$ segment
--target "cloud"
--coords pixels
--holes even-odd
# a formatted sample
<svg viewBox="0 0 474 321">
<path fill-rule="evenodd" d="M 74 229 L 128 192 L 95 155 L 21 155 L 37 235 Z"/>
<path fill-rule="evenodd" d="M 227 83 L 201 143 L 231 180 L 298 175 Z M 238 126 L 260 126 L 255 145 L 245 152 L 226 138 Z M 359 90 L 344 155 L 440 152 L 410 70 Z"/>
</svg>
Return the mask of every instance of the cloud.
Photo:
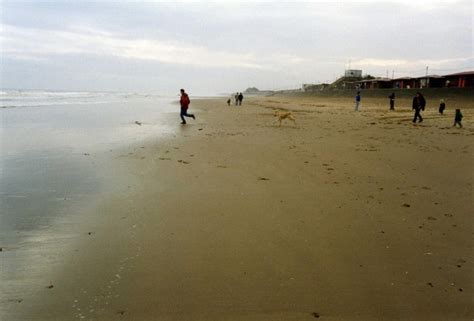
<svg viewBox="0 0 474 321">
<path fill-rule="evenodd" d="M 305 59 L 294 55 L 282 54 L 276 54 L 258 58 L 256 54 L 250 53 L 237 53 L 211 50 L 204 46 L 190 45 L 178 42 L 164 41 L 157 39 L 131 39 L 103 30 L 80 26 L 64 31 L 26 28 L 11 26 L 3 26 L 0 35 L 3 55 L 13 59 L 20 59 L 43 60 L 54 55 L 93 55 L 107 57 L 116 57 L 125 59 L 142 60 L 168 64 L 177 64 L 204 67 L 264 69 L 273 69 L 273 66 L 299 64 L 303 63 Z"/>
<path fill-rule="evenodd" d="M 368 58 L 364 58 L 366 59 L 355 60 L 353 63 L 353 67 L 366 66 L 364 67 L 370 66 L 374 67 L 393 66 L 398 66 L 406 64 L 410 62 L 408 60 L 392 59 L 384 59 Z"/>
<path fill-rule="evenodd" d="M 461 68 L 458 66 L 464 66 L 468 68 L 474 67 L 474 56 L 469 57 L 454 58 L 438 59 L 415 59 L 411 60 L 405 59 L 387 59 L 369 58 L 354 60 L 351 64 L 352 68 L 370 70 L 383 70 L 388 68 L 400 72 L 414 73 L 422 71 L 424 67 L 428 66 L 432 70 L 438 70 L 440 71 Z"/>
<path fill-rule="evenodd" d="M 442 74 L 471 69 L 474 64 L 472 52 L 472 1 L 359 0 L 321 1 L 235 1 L 231 2 L 193 1 L 189 4 L 166 1 L 145 2 L 108 0 L 80 2 L 58 0 L 53 3 L 16 1 L 4 3 L 0 30 L 0 52 L 3 86 L 36 88 L 42 86 L 75 89 L 80 88 L 114 90 L 120 88 L 138 90 L 184 86 L 205 92 L 219 92 L 252 86 L 263 88 L 278 88 L 303 82 L 333 81 L 343 73 L 350 58 L 352 67 L 375 76 L 385 75 L 393 70 L 396 75 L 423 75 L 427 65 L 430 73 Z"/>
<path fill-rule="evenodd" d="M 42 59 L 56 55 L 92 55 L 130 59 L 154 61 L 162 63 L 183 64 L 201 67 L 229 67 L 262 68 L 251 55 L 211 51 L 201 46 L 191 46 L 177 42 L 169 42 L 152 39 L 127 39 L 106 31 L 83 27 L 78 27 L 65 31 L 46 30 L 4 26 L 0 33 L 3 55 L 15 59 Z"/>
</svg>

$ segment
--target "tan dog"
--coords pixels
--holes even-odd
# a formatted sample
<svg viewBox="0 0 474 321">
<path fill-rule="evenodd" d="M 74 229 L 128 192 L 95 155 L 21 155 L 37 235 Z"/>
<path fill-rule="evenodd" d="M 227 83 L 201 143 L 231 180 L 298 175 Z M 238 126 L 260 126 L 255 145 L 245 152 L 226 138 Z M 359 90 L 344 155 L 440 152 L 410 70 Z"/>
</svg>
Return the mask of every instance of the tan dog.
<svg viewBox="0 0 474 321">
<path fill-rule="evenodd" d="M 275 111 L 275 112 L 274 116 L 277 117 L 277 121 L 279 121 L 279 127 L 281 126 L 282 120 L 287 119 L 292 120 L 295 124 L 296 122 L 296 121 L 292 113 L 287 111 Z"/>
</svg>

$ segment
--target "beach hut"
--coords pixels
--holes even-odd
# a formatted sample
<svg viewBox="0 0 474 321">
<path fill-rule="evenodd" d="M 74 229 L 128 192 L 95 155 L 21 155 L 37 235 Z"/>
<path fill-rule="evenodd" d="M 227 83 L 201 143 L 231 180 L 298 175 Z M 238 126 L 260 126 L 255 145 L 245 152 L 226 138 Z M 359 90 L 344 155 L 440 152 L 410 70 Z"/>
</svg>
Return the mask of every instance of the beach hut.
<svg viewBox="0 0 474 321">
<path fill-rule="evenodd" d="M 461 88 L 470 87 L 474 87 L 474 71 L 465 71 L 467 72 L 462 72 L 453 74 L 445 75 L 444 78 L 444 86 L 447 87 L 457 87 Z"/>
<path fill-rule="evenodd" d="M 408 88 L 415 88 L 415 78 L 409 77 L 400 77 L 391 80 L 392 88 L 401 88 L 399 89 Z"/>
<path fill-rule="evenodd" d="M 388 88 L 392 88 L 392 84 L 391 79 L 387 78 L 376 78 L 372 79 L 368 79 L 355 82 L 361 85 L 359 86 L 364 89 L 371 89 Z"/>
<path fill-rule="evenodd" d="M 443 87 L 445 82 L 445 78 L 444 76 L 436 75 L 426 75 L 428 76 L 424 76 L 416 78 L 415 79 L 414 88 L 439 88 Z"/>
</svg>

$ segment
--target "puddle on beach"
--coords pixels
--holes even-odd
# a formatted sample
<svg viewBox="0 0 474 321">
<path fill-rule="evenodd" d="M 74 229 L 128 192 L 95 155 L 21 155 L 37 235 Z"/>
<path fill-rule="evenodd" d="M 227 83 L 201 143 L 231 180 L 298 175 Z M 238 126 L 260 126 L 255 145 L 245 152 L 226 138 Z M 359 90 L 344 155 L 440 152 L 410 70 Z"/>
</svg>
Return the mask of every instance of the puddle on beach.
<svg viewBox="0 0 474 321">
<path fill-rule="evenodd" d="M 114 152 L 152 138 L 160 137 L 173 132 L 174 128 L 167 123 L 171 109 L 167 100 L 161 102 L 83 105 L 51 106 L 0 109 L 1 114 L 0 197 L 0 251 L 2 266 L 0 270 L 0 319 L 14 320 L 14 311 L 24 298 L 34 294 L 36 289 L 44 288 L 44 278 L 53 267 L 61 264 L 59 254 L 77 242 L 81 221 L 92 212 L 97 198 L 114 190 L 113 181 L 121 178 L 111 168 Z M 159 111 L 159 103 L 168 106 Z"/>
</svg>

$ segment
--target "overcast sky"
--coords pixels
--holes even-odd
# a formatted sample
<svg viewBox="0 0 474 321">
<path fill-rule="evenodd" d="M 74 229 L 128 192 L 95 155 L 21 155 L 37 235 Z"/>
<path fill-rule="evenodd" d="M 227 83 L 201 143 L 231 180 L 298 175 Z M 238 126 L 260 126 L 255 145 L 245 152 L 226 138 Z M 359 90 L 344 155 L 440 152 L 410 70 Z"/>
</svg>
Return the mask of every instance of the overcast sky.
<svg viewBox="0 0 474 321">
<path fill-rule="evenodd" d="M 192 94 L 211 94 L 240 91 L 254 85 L 260 89 L 297 88 L 303 83 L 333 82 L 349 66 L 375 76 L 404 76 L 423 76 L 428 65 L 430 74 L 444 74 L 474 69 L 473 46 L 473 1 L 422 1 L 418 0 L 380 1 L 313 1 L 309 2 L 253 1 L 229 2 L 183 1 L 31 1 L 17 0 L 13 1 L 0 1 L 1 11 L 0 45 L 1 49 L 1 88 L 148 92 L 170 94 L 184 87 Z"/>
</svg>

